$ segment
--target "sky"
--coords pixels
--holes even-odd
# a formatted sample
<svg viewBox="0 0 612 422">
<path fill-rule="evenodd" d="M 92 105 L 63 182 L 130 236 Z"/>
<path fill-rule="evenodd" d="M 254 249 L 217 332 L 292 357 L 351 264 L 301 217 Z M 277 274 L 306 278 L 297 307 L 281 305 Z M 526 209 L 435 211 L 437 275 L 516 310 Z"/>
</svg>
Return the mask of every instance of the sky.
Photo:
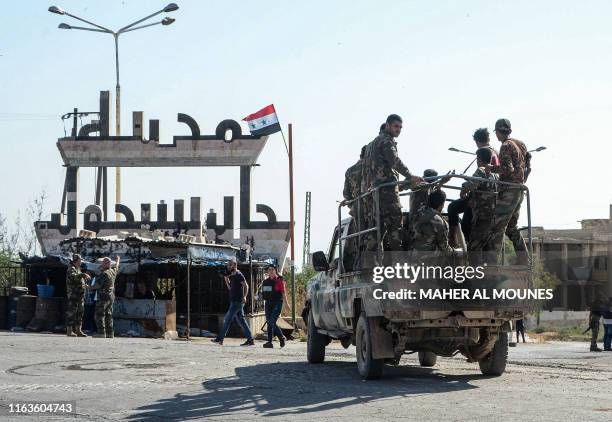
<svg viewBox="0 0 612 422">
<path fill-rule="evenodd" d="M 177 113 L 187 113 L 198 121 L 202 134 L 212 134 L 218 122 L 228 117 L 237 120 L 274 102 L 281 124 L 293 123 L 294 140 L 297 264 L 301 263 L 305 191 L 312 191 L 311 251 L 327 249 L 335 222 L 346 169 L 357 160 L 361 146 L 373 140 L 387 115 L 395 112 L 404 118 L 404 128 L 398 140 L 399 156 L 415 175 L 427 168 L 461 173 L 470 161 L 469 156 L 448 151 L 449 146 L 473 151 L 472 133 L 479 127 L 492 127 L 500 116 L 512 121 L 513 136 L 524 141 L 530 149 L 545 145 L 547 150 L 534 154 L 530 179 L 533 224 L 550 228 L 575 228 L 583 218 L 607 218 L 612 201 L 609 129 L 612 110 L 612 32 L 609 28 L 612 1 L 385 1 L 180 1 L 171 26 L 160 25 L 124 34 L 119 41 L 122 96 L 122 128 L 131 129 L 131 111 L 144 111 L 146 118 L 160 118 L 161 142 L 171 142 L 173 135 L 187 135 L 187 127 L 177 122 Z M 113 41 L 111 35 L 56 28 L 62 22 L 80 25 L 71 18 L 48 13 L 49 2 L 34 0 L 3 8 L 3 24 L 0 29 L 0 214 L 11 220 L 43 189 L 47 192 L 46 215 L 59 211 L 65 171 L 55 141 L 65 133 L 60 116 L 74 108 L 97 111 L 99 90 L 115 90 Z M 235 195 L 238 201 L 239 168 L 123 169 L 123 202 L 138 214 L 139 204 L 202 196 L 205 211 L 213 207 L 222 216 L 223 195 Z M 272 206 L 280 220 L 289 220 L 287 156 L 280 133 L 271 136 L 253 173 L 252 219 L 262 219 L 254 210 L 255 202 Z M 63 0 L 55 6 L 115 30 L 166 6 L 166 1 L 105 1 Z M 94 169 L 81 169 L 80 209 L 94 201 Z M 519 224 L 526 224 L 525 207 Z"/>
</svg>

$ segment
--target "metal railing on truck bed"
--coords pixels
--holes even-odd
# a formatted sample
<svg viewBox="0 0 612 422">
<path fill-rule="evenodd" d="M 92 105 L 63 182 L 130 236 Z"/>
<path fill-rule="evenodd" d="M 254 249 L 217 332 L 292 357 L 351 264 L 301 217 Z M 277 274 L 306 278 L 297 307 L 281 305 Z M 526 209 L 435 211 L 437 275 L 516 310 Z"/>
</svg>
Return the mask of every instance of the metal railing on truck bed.
<svg viewBox="0 0 612 422">
<path fill-rule="evenodd" d="M 384 251 L 382 244 L 382 239 L 380 203 L 380 189 L 391 187 L 409 187 L 409 180 L 404 181 L 388 182 L 374 187 L 352 200 L 341 202 L 338 207 L 338 226 L 339 231 L 338 244 L 339 260 L 338 267 L 340 275 L 345 272 L 343 260 L 344 241 L 357 237 L 357 249 L 362 252 L 363 244 L 363 236 L 376 232 L 376 257 L 378 263 L 383 263 Z M 531 271 L 533 264 L 533 248 L 530 195 L 529 190 L 525 185 L 521 184 L 462 175 L 451 174 L 442 176 L 428 177 L 423 178 L 427 183 L 417 187 L 425 189 L 440 186 L 442 180 L 460 179 L 466 181 L 494 184 L 496 193 L 499 186 L 506 186 L 510 188 L 524 191 L 527 199 L 528 263 L 527 265 Z M 355 202 L 356 215 L 352 217 L 356 227 L 356 231 L 342 235 L 342 206 L 349 206 Z M 362 231 L 361 225 L 365 220 L 362 215 L 363 203 L 369 196 L 373 196 L 375 227 L 365 227 Z M 463 188 L 456 186 L 451 186 L 444 184 L 444 189 L 460 190 Z M 414 192 L 400 192 L 399 196 L 410 196 Z M 471 192 L 482 192 L 477 189 Z M 504 252 L 502 245 L 502 257 Z M 502 261 L 502 265 L 506 262 Z"/>
</svg>

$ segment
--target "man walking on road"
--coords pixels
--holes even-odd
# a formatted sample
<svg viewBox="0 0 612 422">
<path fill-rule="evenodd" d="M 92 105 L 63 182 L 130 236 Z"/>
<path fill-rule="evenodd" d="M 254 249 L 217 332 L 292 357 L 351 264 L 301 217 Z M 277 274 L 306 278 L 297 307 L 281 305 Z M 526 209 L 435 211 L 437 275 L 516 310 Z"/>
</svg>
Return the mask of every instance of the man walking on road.
<svg viewBox="0 0 612 422">
<path fill-rule="evenodd" d="M 244 315 L 244 306 L 246 302 L 248 293 L 248 285 L 244 276 L 241 272 L 237 270 L 237 262 L 231 259 L 228 263 L 228 271 L 224 277 L 225 284 L 230 293 L 230 306 L 224 318 L 223 326 L 220 330 L 217 337 L 211 340 L 212 341 L 222 345 L 225 338 L 230 328 L 232 320 L 236 317 L 243 330 L 247 340 L 240 346 L 251 346 L 255 344 L 250 330 Z"/>
</svg>

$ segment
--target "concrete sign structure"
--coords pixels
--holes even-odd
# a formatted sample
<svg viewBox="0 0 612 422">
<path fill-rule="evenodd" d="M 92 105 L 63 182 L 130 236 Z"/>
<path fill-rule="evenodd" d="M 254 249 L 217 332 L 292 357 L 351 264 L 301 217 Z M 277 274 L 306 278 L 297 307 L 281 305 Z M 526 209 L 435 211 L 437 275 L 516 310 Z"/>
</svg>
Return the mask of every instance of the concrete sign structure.
<svg viewBox="0 0 612 422">
<path fill-rule="evenodd" d="M 50 221 L 36 221 L 36 231 L 44 254 L 61 254 L 60 241 L 78 236 L 81 229 L 95 232 L 97 236 L 116 236 L 120 238 L 135 233 L 142 237 L 154 232 L 173 235 L 184 234 L 195 236 L 199 242 L 212 241 L 240 245 L 251 244 L 254 258 L 263 259 L 274 259 L 283 264 L 289 240 L 289 222 L 277 220 L 276 214 L 270 207 L 263 204 L 256 204 L 255 211 L 264 215 L 264 220 L 251 221 L 251 170 L 267 141 L 267 136 L 257 137 L 242 134 L 241 126 L 234 120 L 223 120 L 217 127 L 214 135 L 201 135 L 198 124 L 187 114 L 178 114 L 178 120 L 190 128 L 191 136 L 174 136 L 172 144 L 159 144 L 159 120 L 149 120 L 149 140 L 143 139 L 142 112 L 134 112 L 133 136 L 109 136 L 109 112 L 110 96 L 106 90 L 100 94 L 100 112 L 86 114 L 99 114 L 99 119 L 77 128 L 77 118 L 80 114 L 77 109 L 68 115 L 73 116 L 72 136 L 58 139 L 57 145 L 66 166 L 66 178 L 61 212 L 52 214 Z M 108 214 L 105 173 L 99 171 L 96 189 L 96 203 L 85 207 L 79 220 L 79 167 L 131 167 L 240 166 L 240 238 L 234 238 L 234 196 L 224 196 L 223 225 L 219 224 L 216 212 L 211 209 L 203 220 L 201 197 L 191 197 L 189 205 L 189 220 L 185 219 L 185 205 L 183 200 L 174 200 L 174 221 L 168 221 L 168 205 L 162 200 L 156 207 L 156 219 L 152 218 L 151 204 L 141 203 L 139 221 L 131 209 L 123 204 L 116 204 L 114 212 L 121 214 L 125 221 L 107 221 Z"/>
</svg>

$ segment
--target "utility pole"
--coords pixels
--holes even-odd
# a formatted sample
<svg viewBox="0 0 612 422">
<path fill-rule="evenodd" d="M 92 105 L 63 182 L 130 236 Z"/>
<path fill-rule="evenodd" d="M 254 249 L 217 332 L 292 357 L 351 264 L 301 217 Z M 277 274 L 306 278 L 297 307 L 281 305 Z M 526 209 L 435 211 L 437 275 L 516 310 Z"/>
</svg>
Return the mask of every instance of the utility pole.
<svg viewBox="0 0 612 422">
<path fill-rule="evenodd" d="M 291 274 L 291 298 L 292 324 L 295 328 L 296 318 L 295 307 L 296 299 L 295 295 L 296 291 L 295 280 L 295 232 L 294 228 L 295 224 L 294 218 L 293 183 L 293 158 L 292 135 L 292 124 L 288 124 L 288 136 L 289 172 L 290 196 L 290 237 L 291 241 L 290 246 Z"/>
<path fill-rule="evenodd" d="M 309 267 L 311 259 L 310 252 L 310 232 L 311 210 L 311 192 L 306 192 L 304 228 L 303 254 L 302 265 L 302 272 L 308 265 Z"/>
</svg>

